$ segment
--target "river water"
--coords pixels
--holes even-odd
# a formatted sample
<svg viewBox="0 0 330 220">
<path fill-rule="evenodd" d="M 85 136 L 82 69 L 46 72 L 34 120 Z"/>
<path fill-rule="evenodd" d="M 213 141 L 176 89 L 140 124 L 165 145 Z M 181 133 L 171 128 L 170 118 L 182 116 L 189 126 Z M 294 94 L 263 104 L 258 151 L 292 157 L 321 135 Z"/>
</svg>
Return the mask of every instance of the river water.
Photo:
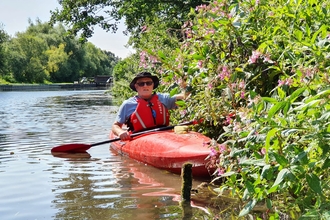
<svg viewBox="0 0 330 220">
<path fill-rule="evenodd" d="M 97 143 L 108 139 L 108 134 L 118 106 L 112 106 L 111 96 L 104 91 L 93 91 L 51 91 L 17 92 L 0 92 L 0 218 L 5 220 L 54 219 L 132 219 L 136 220 L 161 219 L 208 219 L 209 215 L 204 206 L 193 203 L 188 217 L 180 204 L 181 177 L 143 164 L 116 154 L 110 150 L 108 144 L 93 147 L 85 154 L 53 156 L 50 151 L 53 147 L 67 143 Z M 199 184 L 201 180 L 193 180 L 193 188 Z"/>
</svg>

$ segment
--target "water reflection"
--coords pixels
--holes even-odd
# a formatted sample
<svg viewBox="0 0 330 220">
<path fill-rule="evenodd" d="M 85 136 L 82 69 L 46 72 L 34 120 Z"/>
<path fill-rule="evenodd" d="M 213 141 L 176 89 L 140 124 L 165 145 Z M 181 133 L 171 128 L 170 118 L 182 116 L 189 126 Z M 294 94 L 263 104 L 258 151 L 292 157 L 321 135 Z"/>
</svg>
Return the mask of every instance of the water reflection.
<svg viewBox="0 0 330 220">
<path fill-rule="evenodd" d="M 175 216 L 175 219 L 182 219 L 184 214 L 178 205 L 180 200 L 180 192 L 178 187 L 181 180 L 179 176 L 174 174 L 168 173 L 123 157 L 116 155 L 121 160 L 112 160 L 102 161 L 99 159 L 86 159 L 85 155 L 79 159 L 77 155 L 65 154 L 67 164 L 68 175 L 59 179 L 53 178 L 54 183 L 59 186 L 52 191 L 57 195 L 53 202 L 59 211 L 55 218 L 64 219 L 70 216 L 78 216 L 82 219 L 103 219 L 105 214 L 108 219 L 158 219 L 167 218 Z M 195 206 L 195 214 L 205 215 L 205 210 L 201 207 Z M 59 175 L 55 167 L 54 176 Z"/>
<path fill-rule="evenodd" d="M 181 184 L 180 176 L 163 171 L 114 154 L 107 144 L 91 148 L 86 154 L 78 154 L 72 155 L 64 154 L 52 155 L 50 151 L 52 147 L 67 143 L 93 143 L 107 140 L 110 127 L 115 115 L 116 106 L 111 106 L 111 97 L 103 91 L 52 91 L 50 92 L 0 92 L 0 100 L 1 104 L 0 115 L 0 187 L 1 191 L 0 208 L 1 218 L 6 220 L 17 219 L 133 219 L 185 219 L 184 213 L 179 205 Z M 206 216 L 204 209 L 196 204 L 192 209 L 194 215 Z M 196 180 L 195 185 L 200 184 Z"/>
<path fill-rule="evenodd" d="M 62 158 L 73 159 L 78 158 L 76 159 L 89 158 L 92 156 L 87 152 L 73 153 L 68 152 L 70 153 L 64 152 L 51 152 L 51 154 L 55 157 Z"/>
</svg>

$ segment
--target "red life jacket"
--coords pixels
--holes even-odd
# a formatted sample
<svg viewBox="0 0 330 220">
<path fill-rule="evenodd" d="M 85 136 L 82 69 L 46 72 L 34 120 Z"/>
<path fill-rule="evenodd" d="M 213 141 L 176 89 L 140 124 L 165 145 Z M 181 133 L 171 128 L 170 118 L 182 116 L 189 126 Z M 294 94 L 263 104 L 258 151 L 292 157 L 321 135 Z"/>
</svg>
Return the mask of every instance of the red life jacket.
<svg viewBox="0 0 330 220">
<path fill-rule="evenodd" d="M 168 109 L 159 101 L 158 96 L 159 95 L 154 94 L 151 99 L 147 101 L 138 97 L 136 97 L 137 103 L 138 103 L 136 109 L 132 114 L 130 117 L 130 121 L 129 125 L 131 131 L 132 130 L 135 132 L 160 126 L 168 126 L 169 124 L 169 117 L 170 115 Z"/>
</svg>

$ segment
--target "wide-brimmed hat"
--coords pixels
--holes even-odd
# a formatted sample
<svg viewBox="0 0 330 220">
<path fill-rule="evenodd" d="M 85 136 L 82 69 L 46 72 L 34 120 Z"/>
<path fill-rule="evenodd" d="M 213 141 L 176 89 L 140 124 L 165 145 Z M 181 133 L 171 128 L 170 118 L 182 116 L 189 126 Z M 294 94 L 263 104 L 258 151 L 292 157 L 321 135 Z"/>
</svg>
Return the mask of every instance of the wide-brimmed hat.
<svg viewBox="0 0 330 220">
<path fill-rule="evenodd" d="M 151 75 L 151 73 L 147 72 L 140 72 L 140 74 L 139 72 L 135 78 L 134 78 L 130 84 L 130 88 L 134 91 L 136 91 L 135 84 L 138 79 L 143 78 L 151 78 L 154 84 L 153 90 L 154 89 L 156 89 L 158 87 L 159 83 L 159 78 L 156 76 Z"/>
</svg>

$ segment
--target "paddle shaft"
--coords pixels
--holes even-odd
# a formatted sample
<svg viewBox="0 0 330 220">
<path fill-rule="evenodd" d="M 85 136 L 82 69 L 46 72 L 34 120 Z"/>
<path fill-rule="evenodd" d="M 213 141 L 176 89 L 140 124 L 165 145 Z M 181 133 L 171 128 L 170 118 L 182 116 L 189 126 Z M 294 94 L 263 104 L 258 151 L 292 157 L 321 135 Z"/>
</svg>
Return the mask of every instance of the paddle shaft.
<svg viewBox="0 0 330 220">
<path fill-rule="evenodd" d="M 129 136 L 134 137 L 148 133 L 160 131 L 173 129 L 175 126 L 179 126 L 190 125 L 196 123 L 193 121 L 189 121 L 191 122 L 187 122 L 172 126 L 162 127 L 153 129 L 140 132 L 134 133 Z M 104 144 L 113 142 L 118 141 L 121 139 L 119 138 L 116 138 L 112 139 L 96 143 L 92 144 L 90 144 L 90 148 L 91 147 Z"/>
<path fill-rule="evenodd" d="M 113 142 L 118 141 L 121 139 L 119 138 L 116 138 L 112 139 L 96 143 L 92 144 L 67 144 L 59 146 L 52 148 L 51 152 L 84 152 L 90 148 L 91 147 L 104 144 Z M 153 129 L 131 134 L 130 136 L 133 137 L 140 135 L 149 133 L 154 132 L 160 131 L 173 129 L 175 126 L 169 126 L 165 127 L 162 127 Z M 181 126 L 186 125 L 197 124 L 197 122 L 196 121 L 192 121 L 190 122 L 182 123 L 176 126 Z"/>
</svg>

